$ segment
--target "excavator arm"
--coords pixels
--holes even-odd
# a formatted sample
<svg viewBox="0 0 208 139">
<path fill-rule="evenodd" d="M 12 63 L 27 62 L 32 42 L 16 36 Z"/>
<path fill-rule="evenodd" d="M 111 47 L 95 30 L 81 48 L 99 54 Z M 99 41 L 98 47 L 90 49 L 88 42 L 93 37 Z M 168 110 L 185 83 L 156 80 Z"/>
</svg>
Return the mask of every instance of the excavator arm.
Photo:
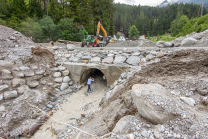
<svg viewBox="0 0 208 139">
<path fill-rule="evenodd" d="M 99 35 L 100 29 L 101 29 L 104 35 L 106 41 L 107 36 L 107 32 L 106 31 L 100 22 L 100 20 L 98 23 L 96 36 L 98 37 Z"/>
</svg>

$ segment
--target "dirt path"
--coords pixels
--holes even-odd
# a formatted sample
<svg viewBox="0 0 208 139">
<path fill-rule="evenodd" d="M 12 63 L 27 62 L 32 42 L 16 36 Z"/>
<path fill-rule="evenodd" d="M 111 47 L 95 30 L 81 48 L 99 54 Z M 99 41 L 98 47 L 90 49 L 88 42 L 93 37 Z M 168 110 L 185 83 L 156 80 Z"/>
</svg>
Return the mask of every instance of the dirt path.
<svg viewBox="0 0 208 139">
<path fill-rule="evenodd" d="M 104 95 L 106 87 L 102 82 L 99 81 L 92 84 L 91 87 L 94 91 L 92 91 L 87 97 L 84 93 L 86 92 L 87 88 L 87 86 L 84 86 L 81 90 L 67 98 L 68 101 L 65 101 L 61 106 L 60 104 L 60 109 L 55 113 L 53 114 L 52 118 L 51 118 L 42 126 L 40 128 L 31 138 L 34 139 L 38 139 L 42 138 L 47 139 L 57 139 L 60 134 L 54 135 L 53 136 L 52 129 L 59 130 L 66 129 L 67 127 L 67 125 L 66 124 L 71 124 L 71 123 L 75 124 L 76 120 L 77 119 L 81 117 L 81 114 L 86 114 L 91 112 L 97 109 L 101 100 Z M 86 110 L 84 106 L 87 104 L 89 104 L 87 109 Z M 65 123 L 65 124 L 59 124 L 61 123 Z M 57 120 L 58 122 L 54 121 Z M 85 110 L 85 111 L 83 110 L 84 108 Z"/>
</svg>

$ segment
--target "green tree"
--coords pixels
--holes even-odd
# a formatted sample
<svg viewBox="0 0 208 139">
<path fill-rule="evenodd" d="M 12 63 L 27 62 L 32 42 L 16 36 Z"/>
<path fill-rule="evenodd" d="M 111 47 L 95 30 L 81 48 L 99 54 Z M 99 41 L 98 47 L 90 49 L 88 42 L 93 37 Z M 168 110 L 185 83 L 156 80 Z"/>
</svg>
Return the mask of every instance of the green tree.
<svg viewBox="0 0 208 139">
<path fill-rule="evenodd" d="M 46 38 L 48 37 L 50 41 L 54 40 L 55 41 L 54 37 L 55 39 L 55 32 L 56 26 L 53 21 L 51 17 L 47 16 L 44 17 L 44 18 L 39 21 L 40 22 L 40 26 L 42 27 L 44 35 L 48 36 Z"/>
<path fill-rule="evenodd" d="M 140 33 L 137 29 L 135 25 L 134 25 L 130 28 L 129 33 L 129 37 L 132 38 L 133 37 L 138 38 L 139 37 L 139 33 Z"/>
<path fill-rule="evenodd" d="M 61 39 L 73 41 L 78 41 L 79 39 L 78 35 L 78 31 L 76 27 L 76 25 L 77 24 L 73 23 L 73 19 L 67 18 L 63 18 L 65 19 L 61 19 L 59 24 L 57 25 L 57 29 L 56 29 L 58 33 L 55 35 L 59 37 L 56 39 Z"/>
<path fill-rule="evenodd" d="M 116 36 L 117 39 L 121 38 L 120 37 L 120 33 L 118 32 Z"/>
</svg>

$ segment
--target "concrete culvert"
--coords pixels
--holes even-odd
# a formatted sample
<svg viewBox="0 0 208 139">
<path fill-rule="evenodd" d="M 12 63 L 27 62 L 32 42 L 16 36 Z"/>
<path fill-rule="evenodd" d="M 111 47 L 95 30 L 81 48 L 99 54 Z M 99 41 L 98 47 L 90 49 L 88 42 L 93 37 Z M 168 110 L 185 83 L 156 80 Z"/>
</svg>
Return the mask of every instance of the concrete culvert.
<svg viewBox="0 0 208 139">
<path fill-rule="evenodd" d="M 94 68 L 90 68 L 92 69 L 89 69 L 84 72 L 83 73 L 80 79 L 80 84 L 86 84 L 88 79 L 90 76 L 95 79 L 95 82 L 100 83 L 106 86 L 107 86 L 107 81 L 105 76 L 102 71 L 99 71 L 101 70 Z"/>
</svg>

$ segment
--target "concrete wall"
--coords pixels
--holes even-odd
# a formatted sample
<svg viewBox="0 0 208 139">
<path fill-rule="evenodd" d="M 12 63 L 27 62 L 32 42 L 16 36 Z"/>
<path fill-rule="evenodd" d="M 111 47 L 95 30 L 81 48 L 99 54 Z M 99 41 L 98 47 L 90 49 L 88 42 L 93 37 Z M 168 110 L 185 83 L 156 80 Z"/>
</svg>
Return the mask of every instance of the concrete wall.
<svg viewBox="0 0 208 139">
<path fill-rule="evenodd" d="M 116 81 L 114 80 L 118 80 L 121 75 L 128 67 L 126 66 L 119 67 L 114 65 L 102 65 L 96 64 L 74 63 L 67 62 L 63 64 L 65 65 L 64 66 L 68 68 L 70 72 L 70 78 L 76 83 L 81 84 L 85 82 L 88 78 L 90 75 L 91 69 L 97 69 L 101 71 L 104 75 L 106 78 L 107 82 L 107 86 L 113 85 L 112 84 Z"/>
</svg>

